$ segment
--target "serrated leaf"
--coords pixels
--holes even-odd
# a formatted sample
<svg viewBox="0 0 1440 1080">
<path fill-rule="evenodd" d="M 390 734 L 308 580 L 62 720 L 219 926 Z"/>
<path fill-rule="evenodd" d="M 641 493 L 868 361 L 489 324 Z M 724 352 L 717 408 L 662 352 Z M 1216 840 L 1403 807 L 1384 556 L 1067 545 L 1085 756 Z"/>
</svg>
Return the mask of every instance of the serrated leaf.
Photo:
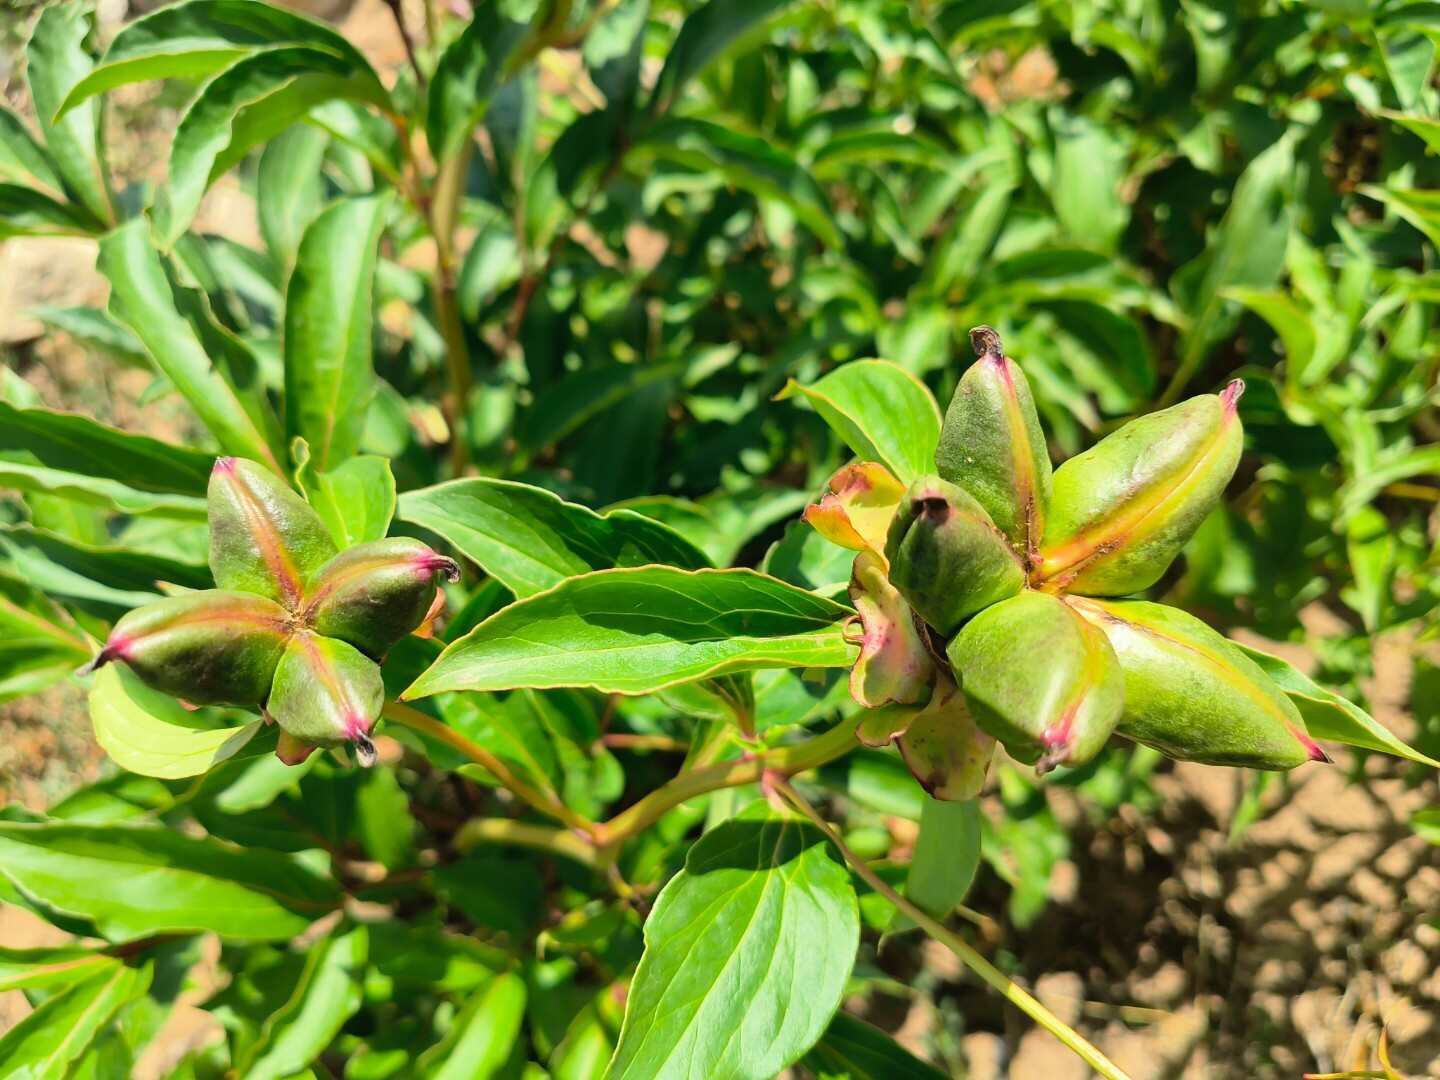
<svg viewBox="0 0 1440 1080">
<path fill-rule="evenodd" d="M 778 667 L 845 667 L 854 662 L 856 649 L 844 639 L 843 624 L 851 609 L 750 570 L 686 570 L 647 566 L 583 574 L 503 609 L 457 641 L 402 696 L 416 698 L 451 690 L 496 690 L 518 688 L 589 687 L 606 692 L 640 694 L 729 673 Z"/>
<path fill-rule="evenodd" d="M 600 569 L 661 563 L 699 570 L 709 565 L 707 556 L 669 527 L 625 508 L 602 513 L 565 501 L 547 490 L 522 483 L 484 478 L 466 478 L 404 493 L 399 499 L 399 518 L 435 532 L 522 598 L 549 589 L 569 577 Z"/>
<path fill-rule="evenodd" d="M 832 1019 L 854 962 L 859 936 L 858 905 L 849 876 L 817 829 L 758 804 L 706 834 L 688 852 L 685 868 L 663 888 L 645 925 L 646 950 L 630 987 L 624 1024 L 608 1076 L 612 1080 L 663 1080 L 721 1075 L 736 1080 L 769 1080 L 813 1046 Z"/>
<path fill-rule="evenodd" d="M 112 664 L 99 669 L 89 694 L 89 712 L 97 741 L 116 764 L 133 773 L 165 779 L 176 779 L 205 773 L 243 748 L 260 729 L 263 722 L 258 718 L 237 727 L 197 728 L 194 720 L 175 699 L 149 689 L 124 665 Z"/>
<path fill-rule="evenodd" d="M 1407 745 L 1367 712 L 1345 698 L 1321 686 L 1286 661 L 1256 648 L 1233 642 L 1271 678 L 1298 708 L 1310 735 L 1354 746 L 1376 750 L 1439 769 L 1440 762 Z"/>
<path fill-rule="evenodd" d="M 791 380 L 778 396 L 781 400 L 800 394 L 809 402 L 859 459 L 884 463 L 904 485 L 933 470 L 933 460 L 940 433 L 941 413 L 930 391 L 908 371 L 884 360 L 861 360 L 847 363 L 807 387 Z"/>
<path fill-rule="evenodd" d="M 28 824 L 0 822 L 0 872 L 29 896 L 61 912 L 90 919 L 110 942 L 124 942 L 156 934 L 213 932 L 233 940 L 288 940 L 339 903 L 336 887 L 284 856 L 256 848 L 242 850 L 212 839 L 187 836 L 166 827 L 58 823 Z"/>
<path fill-rule="evenodd" d="M 373 284 L 379 238 L 390 200 L 384 195 L 370 198 L 342 200 L 325 209 L 305 231 L 288 284 L 285 309 L 284 340 L 286 423 L 288 436 L 307 439 L 314 469 L 325 471 L 335 468 L 358 450 L 375 381 L 372 359 Z"/>
</svg>

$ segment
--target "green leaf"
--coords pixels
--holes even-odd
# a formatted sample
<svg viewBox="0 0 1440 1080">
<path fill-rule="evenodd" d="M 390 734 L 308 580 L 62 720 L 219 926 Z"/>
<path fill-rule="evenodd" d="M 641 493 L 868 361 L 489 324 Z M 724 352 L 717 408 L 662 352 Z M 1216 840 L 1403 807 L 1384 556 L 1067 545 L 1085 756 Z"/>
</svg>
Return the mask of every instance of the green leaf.
<svg viewBox="0 0 1440 1080">
<path fill-rule="evenodd" d="M 848 874 L 818 830 L 793 818 L 776 816 L 765 803 L 758 803 L 708 833 L 689 850 L 684 868 L 663 888 L 645 925 L 646 949 L 632 982 L 619 1043 L 607 1077 L 611 1080 L 662 1080 L 720 1075 L 737 1080 L 769 1080 L 817 1042 L 834 1015 L 853 965 L 859 937 L 858 905 Z"/>
<path fill-rule="evenodd" d="M 521 446 L 533 452 L 553 444 L 614 405 L 634 399 L 640 391 L 659 381 L 677 376 L 682 369 L 679 363 L 616 363 L 581 370 L 567 376 L 551 387 L 519 420 L 517 436 Z"/>
<path fill-rule="evenodd" d="M 252 411 L 255 397 L 264 391 L 256 385 L 258 373 L 231 368 L 228 379 L 211 359 L 220 352 L 217 327 L 198 326 L 181 311 L 195 311 L 195 296 L 179 289 L 153 246 L 145 220 L 137 218 L 101 239 L 98 267 L 111 284 L 111 312 L 143 342 L 157 368 L 167 376 L 227 453 L 263 462 L 278 473 L 281 466 L 266 437 L 267 418 Z M 237 374 L 250 380 L 237 386 L 234 381 Z"/>
<path fill-rule="evenodd" d="M 481 5 L 463 32 L 450 43 L 441 56 L 428 89 L 425 123 L 428 142 L 437 159 L 442 162 L 449 160 L 482 121 L 493 97 L 511 74 L 512 59 L 530 33 L 530 25 L 505 18 L 503 5 Z"/>
<path fill-rule="evenodd" d="M 884 463 L 902 483 L 907 485 L 919 476 L 933 471 L 935 450 L 939 440 L 941 413 L 930 391 L 917 378 L 901 367 L 883 360 L 862 360 L 846 363 L 808 387 L 791 380 L 777 397 L 781 400 L 801 394 L 859 459 Z"/>
<path fill-rule="evenodd" d="M 328 938 L 307 948 L 305 966 L 289 999 L 267 1018 L 260 1036 L 238 1064 L 240 1074 L 251 1080 L 279 1080 L 300 1073 L 330 1045 L 348 1019 L 360 1008 L 368 948 L 368 932 L 363 926 L 336 938 Z"/>
<path fill-rule="evenodd" d="M 1317 340 L 1316 328 L 1309 314 L 1294 301 L 1288 293 L 1279 289 L 1265 289 L 1232 287 L 1222 290 L 1223 297 L 1242 303 L 1266 321 L 1279 337 L 1284 348 L 1286 381 L 1292 388 L 1308 384 L 1305 374 L 1316 352 Z"/>
<path fill-rule="evenodd" d="M 167 244 L 173 244 L 189 226 L 209 185 L 239 162 L 254 147 L 278 135 L 316 106 L 338 98 L 388 107 L 388 99 L 370 67 L 310 48 L 280 48 L 245 57 L 207 82 L 179 122 L 171 149 L 167 213 L 163 234 Z"/>
<path fill-rule="evenodd" d="M 52 328 L 66 333 L 79 342 L 128 365 L 151 370 L 150 362 L 139 339 L 102 309 L 82 306 L 61 308 L 38 304 L 28 309 L 28 313 Z"/>
<path fill-rule="evenodd" d="M 243 748 L 263 726 L 260 718 L 236 727 L 196 728 L 194 719 L 175 699 L 148 688 L 122 664 L 110 664 L 97 671 L 89 696 L 89 710 L 97 742 L 118 765 L 132 773 L 166 779 L 176 779 L 205 773 Z"/>
<path fill-rule="evenodd" d="M 284 341 L 286 421 L 289 437 L 304 437 L 309 445 L 314 469 L 330 471 L 357 451 L 362 436 L 375 380 L 372 358 L 373 284 L 379 238 L 390 200 L 383 196 L 338 201 L 319 215 L 305 232 L 287 288 Z"/>
<path fill-rule="evenodd" d="M 1357 192 L 1383 202 L 1393 212 L 1423 234 L 1433 244 L 1440 245 L 1440 191 L 1395 187 L 1383 187 L 1367 184 L 1357 186 Z"/>
<path fill-rule="evenodd" d="M 824 190 L 808 172 L 788 154 L 763 138 L 737 132 L 701 119 L 671 117 L 658 122 L 630 148 L 626 161 L 631 168 L 643 170 L 649 161 L 660 160 L 674 163 L 743 189 L 761 198 L 780 201 L 829 248 L 842 248 L 844 240 L 834 220 Z"/>
<path fill-rule="evenodd" d="M 1286 661 L 1255 648 L 1233 642 L 1273 680 L 1298 708 L 1310 735 L 1363 748 L 1376 750 L 1439 769 L 1440 762 L 1408 746 L 1363 709 L 1341 696 L 1322 687 Z"/>
<path fill-rule="evenodd" d="M 157 583 L 163 581 L 189 588 L 204 589 L 213 585 L 207 568 L 116 546 L 95 546 L 69 540 L 55 533 L 26 526 L 4 526 L 0 528 L 0 550 L 14 569 L 13 575 L 53 595 L 97 601 L 126 608 L 156 600 Z"/>
<path fill-rule="evenodd" d="M 650 101 L 651 114 L 668 110 L 688 83 L 719 58 L 731 50 L 738 51 L 763 37 L 771 19 L 787 5 L 786 0 L 710 0 L 686 18 L 669 49 Z"/>
<path fill-rule="evenodd" d="M 853 610 L 752 570 L 688 570 L 646 566 L 587 573 L 507 607 L 452 644 L 403 696 L 414 699 L 449 690 L 495 690 L 517 688 L 588 687 L 606 692 L 640 694 L 722 674 L 776 667 L 844 667 L 854 662 L 856 649 L 843 638 L 842 626 Z"/>
<path fill-rule="evenodd" d="M 917 1058 L 883 1031 L 840 1010 L 836 1014 L 818 1043 L 802 1062 L 820 1080 L 944 1080 L 946 1074 Z"/>
<path fill-rule="evenodd" d="M 60 912 L 93 920 L 102 935 L 112 942 L 125 942 L 156 934 L 215 933 L 234 940 L 289 940 L 340 902 L 336 888 L 287 857 L 257 848 L 242 850 L 213 839 L 191 837 L 167 827 L 57 823 L 23 824 L 0 821 L 0 872 L 27 895 Z"/>
<path fill-rule="evenodd" d="M 68 499 L 130 515 L 148 514 L 188 521 L 205 521 L 206 512 L 204 500 L 194 496 L 166 494 L 137 491 L 113 480 L 22 463 L 0 460 L 0 486 Z"/>
<path fill-rule="evenodd" d="M 0 1041 L 0 1074 L 37 1080 L 65 1080 L 94 1040 L 122 1007 L 146 992 L 151 982 L 152 968 L 148 965 L 138 968 L 118 965 L 113 968 L 48 999 L 11 1029 Z"/>
<path fill-rule="evenodd" d="M 308 501 L 324 523 L 341 550 L 385 537 L 397 506 L 396 487 L 388 458 L 371 455 L 362 455 L 349 458 L 330 472 L 316 472 L 310 462 L 308 445 L 298 441 L 292 454 L 297 463 L 297 480 Z"/>
<path fill-rule="evenodd" d="M 49 468 L 109 479 L 136 490 L 204 496 L 214 459 L 213 455 L 105 426 L 85 416 L 38 408 L 17 408 L 0 400 L 0 450 L 29 452 Z"/>
<path fill-rule="evenodd" d="M 9 577 L 0 576 L 0 703 L 42 690 L 65 678 L 78 667 L 89 660 L 92 652 L 89 642 L 59 606 L 41 592 Z"/>
<path fill-rule="evenodd" d="M 1385 109 L 1377 110 L 1376 115 L 1389 119 L 1410 131 L 1425 142 L 1432 153 L 1440 153 L 1440 120 L 1419 114 L 1414 114 Z"/>
<path fill-rule="evenodd" d="M 98 225 L 92 217 L 79 208 L 60 202 L 34 189 L 14 184 L 0 183 L 0 240 L 17 236 L 86 236 L 98 231 Z"/>
<path fill-rule="evenodd" d="M 419 1057 L 416 1063 L 418 1074 L 428 1080 L 487 1080 L 500 1075 L 521 1032 L 527 995 L 524 979 L 514 973 L 506 972 L 496 976 L 480 991 L 472 994 L 466 1006 L 455 1018 L 443 1040 Z"/>
<path fill-rule="evenodd" d="M 1126 171 L 1126 149 L 1114 133 L 1118 126 L 1102 124 L 1081 115 L 1074 115 L 1057 108 L 1052 111 L 1052 125 L 1055 142 L 1054 171 L 1050 191 L 1057 218 L 1070 237 L 1077 242 L 1102 251 L 1113 251 L 1130 220 L 1130 208 L 1122 198 L 1120 190 Z"/>
<path fill-rule="evenodd" d="M 322 164 L 330 139 L 324 130 L 306 123 L 294 125 L 267 144 L 260 157 L 256 180 L 256 203 L 261 234 L 270 253 L 286 274 L 294 263 L 304 232 L 321 210 L 325 187 Z"/>
<path fill-rule="evenodd" d="M 36 141 L 19 117 L 11 110 L 0 105 L 0 178 L 25 184 L 31 181 L 37 182 L 57 195 L 65 193 L 64 183 L 47 151 Z"/>
<path fill-rule="evenodd" d="M 90 979 L 120 961 L 104 953 L 81 947 L 66 946 L 47 948 L 19 949 L 0 947 L 0 991 L 28 988 L 52 988 Z"/>
<path fill-rule="evenodd" d="M 133 82 L 173 78 L 199 80 L 220 71 L 258 50 L 286 47 L 306 47 L 345 60 L 355 67 L 367 66 L 362 56 L 344 37 L 328 26 L 259 0 L 193 0 L 161 8 L 126 25 L 116 35 L 100 62 L 68 92 L 61 111 L 71 110 L 90 97 Z"/>
<path fill-rule="evenodd" d="M 961 802 L 940 801 L 926 796 L 922 809 L 919 832 L 909 870 L 905 891 L 906 898 L 931 915 L 943 921 L 964 899 L 977 873 L 981 852 L 981 815 L 978 802 L 973 799 Z"/>
<path fill-rule="evenodd" d="M 1188 317 L 1178 368 L 1159 404 L 1168 405 L 1176 401 L 1213 346 L 1232 330 L 1236 317 L 1226 307 L 1225 290 L 1238 287 L 1268 288 L 1278 281 L 1283 270 L 1287 240 L 1291 225 L 1291 208 L 1286 195 L 1294 175 L 1293 141 L 1288 136 L 1280 139 L 1253 159 L 1236 184 L 1225 215 L 1202 255 L 1175 273 L 1177 300 Z"/>
<path fill-rule="evenodd" d="M 51 5 L 42 10 L 27 49 L 27 74 L 32 102 L 51 161 L 65 183 L 66 188 L 94 217 L 107 222 L 113 220 L 113 210 L 98 149 L 101 111 L 95 102 L 56 118 L 62 102 L 73 87 L 91 72 L 93 63 L 83 44 L 91 26 L 91 14 L 84 5 Z"/>
<path fill-rule="evenodd" d="M 522 598 L 551 588 L 567 578 L 595 570 L 660 563 L 698 570 L 709 565 L 705 554 L 668 527 L 626 508 L 599 513 L 580 505 L 564 501 L 549 491 L 521 483 L 483 478 L 465 478 L 405 493 L 399 499 L 399 518 L 435 532 Z"/>
<path fill-rule="evenodd" d="M 1440 845 L 1440 808 L 1433 808 L 1416 812 L 1411 818 L 1411 826 L 1417 834 L 1432 844 Z"/>
</svg>

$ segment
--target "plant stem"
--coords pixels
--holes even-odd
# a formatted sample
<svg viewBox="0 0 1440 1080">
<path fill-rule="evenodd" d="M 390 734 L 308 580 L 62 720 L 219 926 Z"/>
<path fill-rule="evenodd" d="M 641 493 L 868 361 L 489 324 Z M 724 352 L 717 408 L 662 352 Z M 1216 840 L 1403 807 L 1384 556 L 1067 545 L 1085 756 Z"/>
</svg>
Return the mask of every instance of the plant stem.
<svg viewBox="0 0 1440 1080">
<path fill-rule="evenodd" d="M 687 742 L 669 736 L 620 733 L 602 735 L 599 741 L 606 747 L 617 749 L 625 749 L 642 751 L 685 752 L 689 746 Z"/>
<path fill-rule="evenodd" d="M 521 778 L 495 755 L 445 724 L 408 705 L 398 702 L 387 702 L 382 713 L 387 719 L 448 745 L 486 769 L 505 787 L 537 811 L 564 824 L 587 838 L 594 837 L 599 826 L 572 811 L 551 794 L 540 790 Z"/>
<path fill-rule="evenodd" d="M 466 174 L 475 143 L 468 138 L 460 148 L 442 164 L 437 175 L 430 205 L 430 228 L 436 244 L 437 277 L 435 289 L 436 316 L 445 346 L 449 386 L 446 401 L 451 440 L 452 472 L 459 477 L 467 466 L 469 452 L 466 417 L 472 385 L 471 362 L 458 307 L 457 284 L 458 269 L 454 244 L 454 232 Z"/>
<path fill-rule="evenodd" d="M 600 869 L 595 846 L 585 837 L 570 831 L 503 818 L 474 818 L 465 822 L 456 832 L 452 842 L 459 851 L 466 852 L 479 845 L 490 843 L 526 847 L 566 857 L 593 869 Z"/>
<path fill-rule="evenodd" d="M 418 61 L 414 42 L 405 23 L 402 8 L 402 0 L 384 0 L 386 6 L 390 9 L 405 51 L 406 56 L 416 80 L 417 86 L 423 93 L 428 83 Z"/>
<path fill-rule="evenodd" d="M 1108 1080 L 1129 1080 L 1128 1076 L 1095 1047 L 1057 1017 L 1035 998 L 993 965 L 958 935 L 903 897 L 874 872 L 867 863 L 846 846 L 837 832 L 799 792 L 783 777 L 771 776 L 769 783 L 832 841 L 855 872 L 873 889 L 882 895 L 930 935 L 950 949 L 968 967 L 986 983 L 1051 1033 L 1095 1071 Z"/>
<path fill-rule="evenodd" d="M 671 810 L 690 799 L 723 788 L 758 782 L 768 774 L 786 776 L 817 767 L 842 756 L 857 745 L 855 734 L 856 720 L 843 722 L 825 733 L 804 742 L 757 753 L 682 773 L 606 822 L 597 825 L 596 841 L 606 847 L 616 846 L 652 825 Z"/>
</svg>

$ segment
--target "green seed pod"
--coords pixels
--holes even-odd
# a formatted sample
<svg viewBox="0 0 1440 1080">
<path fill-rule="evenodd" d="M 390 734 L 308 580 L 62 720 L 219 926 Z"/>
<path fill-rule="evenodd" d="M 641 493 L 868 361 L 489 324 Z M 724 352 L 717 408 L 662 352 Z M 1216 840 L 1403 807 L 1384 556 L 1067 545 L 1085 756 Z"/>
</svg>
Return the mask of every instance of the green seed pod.
<svg viewBox="0 0 1440 1080">
<path fill-rule="evenodd" d="M 986 512 L 966 491 L 934 475 L 917 479 L 907 491 L 889 531 L 885 553 L 890 563 L 890 580 L 924 621 L 944 635 L 952 634 L 965 618 L 1000 600 L 1019 592 L 1025 581 L 1025 569 L 1004 536 L 996 528 Z"/>
<path fill-rule="evenodd" d="M 400 640 L 420 626 L 436 597 L 435 575 L 442 572 L 454 582 L 460 573 L 456 562 L 437 553 L 418 540 L 396 536 L 347 548 L 324 565 L 312 578 L 305 596 L 306 623 L 321 634 L 346 641 L 377 661 Z"/>
<path fill-rule="evenodd" d="M 987 325 L 971 330 L 971 341 L 979 359 L 964 373 L 948 407 L 935 456 L 937 474 L 969 492 L 1022 555 L 1027 557 L 1039 547 L 1052 483 L 1052 465 L 1026 376 L 1012 360 L 1004 356 L 998 335 Z"/>
<path fill-rule="evenodd" d="M 315 746 L 333 746 L 347 741 L 353 744 L 360 763 L 367 766 L 375 762 L 375 749 L 369 735 L 384 703 L 384 688 L 379 666 L 347 643 L 302 629 L 289 640 L 276 670 L 266 712 L 284 731 L 278 755 L 290 765 L 304 759 Z"/>
<path fill-rule="evenodd" d="M 1103 630 L 1117 655 L 1124 677 L 1124 708 L 1117 732 L 1177 759 L 1271 770 L 1290 769 L 1308 760 L 1330 760 L 1308 733 L 1296 706 L 1250 658 L 1208 625 L 1187 613 L 1165 605 L 1138 601 L 1114 602 L 1075 599 L 1074 609 Z"/>
<path fill-rule="evenodd" d="M 1235 408 L 1245 384 L 1236 379 L 1219 395 L 1203 395 L 1129 423 L 1057 469 L 1045 537 L 1034 576 L 1044 589 L 1089 595 L 1119 596 L 1145 589 L 1156 582 L 1219 501 L 1237 466 L 1244 436 Z"/>
<path fill-rule="evenodd" d="M 918 782 L 933 798 L 945 801 L 966 801 L 978 796 L 984 785 L 996 740 L 978 727 L 966 705 L 965 697 L 951 681 L 943 678 L 936 686 L 930 705 L 915 716 L 897 740 L 902 757 Z"/>
<path fill-rule="evenodd" d="M 271 600 L 247 594 L 213 590 L 162 599 L 127 613 L 117 622 L 90 670 L 114 660 L 124 661 L 146 685 L 198 705 L 221 704 L 252 707 L 264 702 L 291 627 L 291 615 Z"/>
<path fill-rule="evenodd" d="M 1121 669 L 1106 636 L 1058 597 L 1032 590 L 986 609 L 966 626 L 949 646 L 948 655 L 979 727 L 998 738 L 1017 760 L 1036 762 L 1037 771 L 1045 772 L 1060 764 L 1079 765 L 1093 757 L 1103 746 L 1121 716 L 1124 691 Z"/>
<path fill-rule="evenodd" d="M 218 587 L 257 594 L 279 602 L 291 610 L 298 610 L 307 579 L 337 552 L 336 545 L 316 512 L 271 472 L 254 462 L 223 456 L 216 460 L 207 491 L 210 534 L 209 564 Z"/>
</svg>

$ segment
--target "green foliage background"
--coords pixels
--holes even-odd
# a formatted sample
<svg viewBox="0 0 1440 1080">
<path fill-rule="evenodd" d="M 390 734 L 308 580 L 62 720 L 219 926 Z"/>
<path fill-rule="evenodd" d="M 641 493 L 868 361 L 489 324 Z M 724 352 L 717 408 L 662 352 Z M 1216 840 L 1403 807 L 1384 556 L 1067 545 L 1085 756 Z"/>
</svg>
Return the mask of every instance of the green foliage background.
<svg viewBox="0 0 1440 1080">
<path fill-rule="evenodd" d="M 289 29 L 290 50 L 237 48 L 230 68 L 181 70 L 156 106 L 202 96 L 178 129 L 165 182 L 107 176 L 100 97 L 54 119 L 101 49 L 82 4 L 54 5 L 30 55 L 30 116 L 0 115 L 0 236 L 99 235 L 111 308 L 47 309 L 39 317 L 99 353 L 155 374 L 148 400 L 184 400 L 196 415 L 194 448 L 158 447 L 86 429 L 78 451 L 46 420 L 19 357 L 0 374 L 0 486 L 8 487 L 0 556 L 0 701 L 64 680 L 119 613 L 154 596 L 155 580 L 204 587 L 203 477 L 215 450 L 286 463 L 343 527 L 356 506 L 388 522 L 385 459 L 400 495 L 400 529 L 466 544 L 411 491 L 465 472 L 530 483 L 597 510 L 619 507 L 668 523 L 721 566 L 760 566 L 808 588 L 836 589 L 850 566 L 791 521 L 850 453 L 816 413 L 778 393 L 860 357 L 892 359 L 946 400 L 969 359 L 968 329 L 991 323 L 1030 377 L 1058 461 L 1134 415 L 1243 376 L 1247 451 L 1229 499 L 1154 593 L 1213 622 L 1312 646 L 1322 683 L 1358 697 L 1375 636 L 1401 629 L 1434 638 L 1438 579 L 1440 104 L 1434 81 L 1440 3 L 895 2 L 505 3 L 465 21 L 432 11 L 434 41 L 415 28 L 425 89 L 407 67 L 376 82 L 366 62 L 318 28 Z M 402 764 L 360 776 L 324 759 L 297 775 L 256 753 L 264 739 L 198 781 L 118 775 L 50 810 L 60 836 L 123 875 L 131 853 L 103 828 L 117 822 L 195 823 L 289 869 L 299 901 L 333 905 L 336 889 L 401 914 L 387 923 L 346 922 L 304 954 L 273 943 L 310 924 L 282 903 L 222 930 L 231 984 L 209 1003 L 228 1040 L 181 1066 L 178 1075 L 413 1075 L 600 1076 L 611 1055 L 652 892 L 682 866 L 695 828 L 723 823 L 749 800 L 726 793 L 666 818 L 627 852 L 622 872 L 642 902 L 615 901 L 602 875 L 562 858 L 456 838 L 472 814 L 523 817 L 452 750 L 411 738 Z M 723 744 L 722 706 L 697 691 L 630 699 L 526 692 L 442 702 L 439 715 L 588 817 L 627 805 L 670 775 L 664 758 L 602 743 L 602 732 L 696 747 Z M 27 985 L 57 1031 L 87 1002 L 105 1021 L 62 1068 L 121 1076 L 173 1001 L 194 942 L 51 893 L 0 878 L 0 897 L 119 944 L 156 930 L 143 969 L 101 950 L 68 998 L 0 965 L 0 986 Z M 1007 884 L 1011 919 L 1022 928 L 1043 914 L 1048 874 L 1067 842 L 1031 782 L 1006 768 L 1000 787 L 1013 818 L 986 826 L 985 853 Z M 874 753 L 822 771 L 821 787 L 847 796 L 851 843 L 884 855 L 881 814 L 922 818 L 923 798 L 893 757 Z M 188 230 L 201 193 L 230 168 L 258 205 L 261 247 Z M 1068 777 L 1099 810 L 1151 805 L 1146 778 L 1159 762 L 1142 750 Z M 830 687 L 759 679 L 755 715 L 777 733 L 837 712 Z M 818 1076 L 869 1076 L 895 1050 L 839 1019 L 805 1065 Z M 488 567 L 453 593 L 449 640 L 533 585 Z M 213 89 L 223 77 L 257 100 L 245 144 Z M 386 667 L 392 691 L 407 685 L 435 653 L 414 641 Z M 1300 613 L 1318 600 L 1342 615 L 1334 632 L 1308 640 Z M 868 942 L 894 915 L 874 893 L 860 895 Z M 253 903 L 244 883 L 222 872 L 211 901 Z M 873 993 L 885 976 L 861 963 L 849 989 Z M 834 869 L 813 845 L 800 844 L 817 880 Z M 5 858 L 20 859 L 24 830 L 0 837 Z M 214 716 L 202 757 L 237 718 Z M 38 819 L 12 806 L 0 831 Z M 1440 753 L 1434 720 L 1415 745 Z"/>
</svg>

